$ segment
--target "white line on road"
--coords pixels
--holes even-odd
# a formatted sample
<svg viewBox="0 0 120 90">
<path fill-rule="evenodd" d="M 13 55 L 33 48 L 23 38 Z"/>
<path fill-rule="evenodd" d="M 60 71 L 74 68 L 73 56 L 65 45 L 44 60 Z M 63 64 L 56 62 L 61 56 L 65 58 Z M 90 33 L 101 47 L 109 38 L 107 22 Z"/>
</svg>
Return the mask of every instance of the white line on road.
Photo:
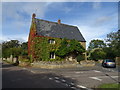
<svg viewBox="0 0 120 90">
<path fill-rule="evenodd" d="M 78 74 L 80 73 L 84 73 L 82 72 L 74 72 Z"/>
<path fill-rule="evenodd" d="M 86 87 L 81 85 L 77 85 L 77 87 L 82 88 L 86 88 Z"/>
<path fill-rule="evenodd" d="M 62 82 L 66 82 L 66 80 L 62 79 Z"/>
<path fill-rule="evenodd" d="M 72 77 L 70 76 L 63 76 L 66 77 Z"/>
<path fill-rule="evenodd" d="M 53 78 L 48 78 L 51 80 L 53 80 Z"/>
<path fill-rule="evenodd" d="M 36 72 L 32 71 L 30 72 L 34 73 Z"/>
<path fill-rule="evenodd" d="M 56 80 L 55 81 L 55 82 L 60 83 L 60 81 Z"/>
<path fill-rule="evenodd" d="M 76 87 L 72 87 L 70 88 L 76 89 Z"/>
<path fill-rule="evenodd" d="M 118 76 L 110 76 L 113 78 L 118 78 Z"/>
<path fill-rule="evenodd" d="M 110 78 L 107 76 L 98 76 L 98 78 Z M 118 78 L 118 76 L 109 76 L 113 78 Z"/>
<path fill-rule="evenodd" d="M 73 82 L 69 84 L 74 85 L 75 85 Z"/>
<path fill-rule="evenodd" d="M 102 79 L 100 79 L 97 77 L 89 77 L 89 78 L 97 80 L 102 81 Z"/>
<path fill-rule="evenodd" d="M 55 77 L 55 79 L 59 79 L 59 77 Z"/>
<path fill-rule="evenodd" d="M 64 85 L 69 86 L 67 83 Z"/>
<path fill-rule="evenodd" d="M 25 70 L 26 70 L 26 68 L 22 68 Z"/>
<path fill-rule="evenodd" d="M 96 72 L 100 72 L 102 71 L 94 70 L 92 71 Z"/>
</svg>

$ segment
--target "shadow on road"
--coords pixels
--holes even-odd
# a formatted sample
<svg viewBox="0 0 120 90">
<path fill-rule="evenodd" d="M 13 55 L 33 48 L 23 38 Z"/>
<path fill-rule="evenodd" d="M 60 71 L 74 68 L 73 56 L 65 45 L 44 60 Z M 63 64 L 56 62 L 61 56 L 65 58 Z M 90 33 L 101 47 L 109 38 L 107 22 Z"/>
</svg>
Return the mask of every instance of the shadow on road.
<svg viewBox="0 0 120 90">
<path fill-rule="evenodd" d="M 15 67 L 14 65 L 10 64 L 2 64 L 2 68 L 4 68 Z"/>
<path fill-rule="evenodd" d="M 2 84 L 3 90 L 6 88 L 68 88 L 75 87 L 75 85 L 73 85 L 77 82 L 76 81 L 69 78 L 65 78 L 61 76 L 53 74 L 54 73 L 38 73 L 40 74 L 31 73 L 30 71 L 24 70 L 23 69 L 19 70 L 3 69 L 2 74 Z M 15 67 L 15 66 L 7 64 L 3 65 L 3 68 Z"/>
</svg>

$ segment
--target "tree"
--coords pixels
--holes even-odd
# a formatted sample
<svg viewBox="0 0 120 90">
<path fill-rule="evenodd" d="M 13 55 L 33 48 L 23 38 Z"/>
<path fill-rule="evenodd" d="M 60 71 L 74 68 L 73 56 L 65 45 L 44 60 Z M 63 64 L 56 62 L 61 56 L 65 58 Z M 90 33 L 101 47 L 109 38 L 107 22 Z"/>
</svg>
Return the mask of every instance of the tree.
<svg viewBox="0 0 120 90">
<path fill-rule="evenodd" d="M 76 55 L 84 53 L 85 51 L 84 47 L 76 40 L 72 40 L 68 41 L 65 39 L 63 39 L 60 46 L 56 52 L 55 51 L 56 55 L 57 55 L 64 58 L 66 56 L 72 54 Z"/>
<path fill-rule="evenodd" d="M 103 40 L 97 40 L 99 39 L 95 40 L 91 40 L 91 43 L 90 41 L 88 49 L 89 51 L 95 48 L 102 48 L 106 46 L 106 45 Z"/>
<path fill-rule="evenodd" d="M 27 56 L 28 54 L 28 42 L 23 42 L 21 45 L 22 53 L 21 53 L 23 56 Z"/>
<path fill-rule="evenodd" d="M 118 32 L 112 32 L 107 35 L 107 40 L 106 40 L 108 47 L 109 47 L 113 50 L 111 51 L 114 51 L 115 55 L 120 57 L 120 30 L 116 31 Z"/>
<path fill-rule="evenodd" d="M 103 51 L 106 53 L 106 57 L 104 58 L 109 59 L 114 59 L 116 57 L 115 52 L 111 47 L 105 47 L 104 49 L 103 47 Z"/>
<path fill-rule="evenodd" d="M 105 59 L 106 55 L 106 54 L 103 50 L 102 48 L 96 48 L 92 50 L 90 54 L 90 59 L 97 60 L 101 59 Z"/>
<path fill-rule="evenodd" d="M 23 42 L 21 45 L 18 40 L 10 40 L 12 41 L 3 42 L 2 45 L 2 57 L 6 58 L 9 57 L 11 56 L 9 55 L 13 55 L 13 57 L 17 57 L 21 55 L 27 55 L 27 42 Z"/>
</svg>

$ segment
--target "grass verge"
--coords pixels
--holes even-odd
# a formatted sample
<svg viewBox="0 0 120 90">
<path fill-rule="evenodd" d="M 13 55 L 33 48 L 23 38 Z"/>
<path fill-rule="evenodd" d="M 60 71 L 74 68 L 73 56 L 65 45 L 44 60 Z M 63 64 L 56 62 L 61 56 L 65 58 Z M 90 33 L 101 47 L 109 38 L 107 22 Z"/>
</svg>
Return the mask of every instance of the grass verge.
<svg viewBox="0 0 120 90">
<path fill-rule="evenodd" d="M 103 84 L 97 87 L 100 88 L 118 88 L 118 90 L 120 90 L 120 84 L 116 84 L 115 83 L 111 84 Z"/>
</svg>

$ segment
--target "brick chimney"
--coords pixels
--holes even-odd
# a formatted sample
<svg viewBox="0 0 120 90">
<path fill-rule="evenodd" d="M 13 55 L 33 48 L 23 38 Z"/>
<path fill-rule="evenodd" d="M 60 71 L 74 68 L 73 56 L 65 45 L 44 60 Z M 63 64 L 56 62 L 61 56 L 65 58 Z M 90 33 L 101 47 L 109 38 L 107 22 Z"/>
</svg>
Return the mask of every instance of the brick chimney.
<svg viewBox="0 0 120 90">
<path fill-rule="evenodd" d="M 36 16 L 36 14 L 34 12 L 32 15 L 33 20 Z"/>
<path fill-rule="evenodd" d="M 61 20 L 59 18 L 58 20 L 58 24 L 61 24 Z"/>
</svg>

